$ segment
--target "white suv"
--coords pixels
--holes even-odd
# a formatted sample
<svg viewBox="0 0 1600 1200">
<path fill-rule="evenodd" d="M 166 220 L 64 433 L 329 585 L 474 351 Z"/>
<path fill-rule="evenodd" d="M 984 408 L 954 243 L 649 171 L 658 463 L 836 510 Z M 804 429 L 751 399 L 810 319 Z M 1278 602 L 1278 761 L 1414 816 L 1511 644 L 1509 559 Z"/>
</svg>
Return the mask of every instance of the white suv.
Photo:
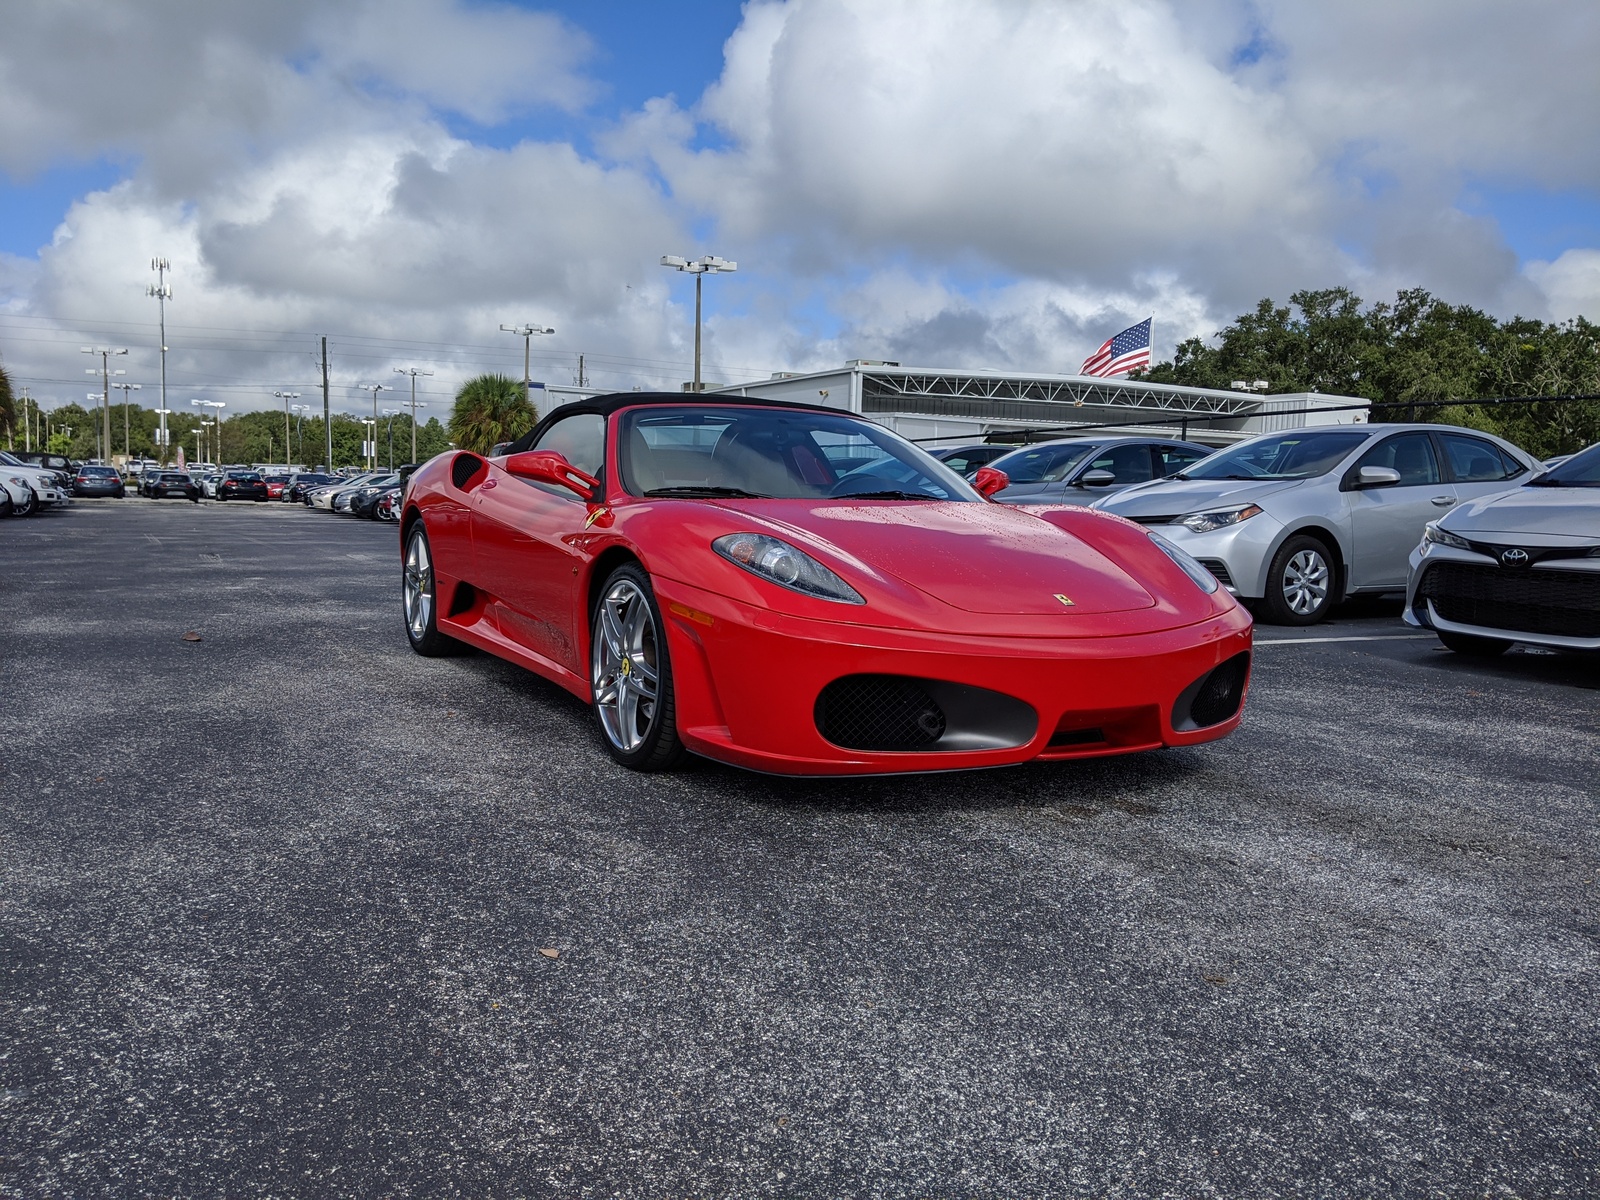
<svg viewBox="0 0 1600 1200">
<path fill-rule="evenodd" d="M 5 452 L 0 450 L 0 490 L 4 495 L 7 509 L 14 516 L 32 516 L 44 505 L 70 502 L 70 494 L 60 483 L 55 472 L 26 463 Z"/>
</svg>

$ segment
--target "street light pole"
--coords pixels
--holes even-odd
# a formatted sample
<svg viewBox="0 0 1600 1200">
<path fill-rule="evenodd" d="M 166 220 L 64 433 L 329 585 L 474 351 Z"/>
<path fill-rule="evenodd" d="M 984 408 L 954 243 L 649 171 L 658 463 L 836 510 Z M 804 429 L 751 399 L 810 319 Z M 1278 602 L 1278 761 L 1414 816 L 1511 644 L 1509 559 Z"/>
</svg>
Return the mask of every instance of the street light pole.
<svg viewBox="0 0 1600 1200">
<path fill-rule="evenodd" d="M 131 460 L 131 446 L 129 430 L 129 399 L 128 392 L 132 390 L 142 390 L 142 385 L 127 383 L 118 383 L 113 385 L 124 392 L 124 401 L 123 405 L 124 411 L 125 457 Z"/>
<path fill-rule="evenodd" d="M 297 453 L 303 456 L 303 427 L 304 413 L 312 410 L 312 406 L 299 404 L 295 404 L 291 406 L 296 413 L 296 437 Z"/>
<path fill-rule="evenodd" d="M 217 431 L 215 439 L 217 461 L 211 464 L 213 467 L 220 468 L 221 449 L 220 444 L 221 414 L 219 410 L 214 420 L 210 424 L 215 425 Z M 205 407 L 220 410 L 226 406 L 226 402 L 201 400 L 192 398 L 190 402 L 191 406 Z M 201 424 L 207 424 L 203 420 Z"/>
<path fill-rule="evenodd" d="M 172 297 L 171 286 L 166 283 L 165 276 L 170 269 L 169 261 L 160 257 L 152 259 L 151 269 L 158 273 L 158 284 L 147 285 L 147 295 L 158 299 L 160 326 L 160 377 L 161 397 L 159 410 L 162 414 L 158 434 L 159 449 L 158 456 L 164 466 L 167 456 L 168 433 L 165 415 L 168 411 L 166 389 L 165 357 L 167 352 L 164 328 L 164 302 Z"/>
<path fill-rule="evenodd" d="M 109 463 L 111 438 L 109 395 L 111 371 L 109 367 L 109 357 L 113 355 L 127 355 L 129 350 L 104 347 L 82 347 L 80 352 L 102 356 L 102 367 L 97 371 L 92 368 L 85 370 L 89 374 L 101 373 L 103 380 L 103 443 L 102 462 Z M 126 371 L 118 370 L 115 375 L 124 375 Z"/>
<path fill-rule="evenodd" d="M 376 436 L 375 431 L 378 420 L 378 395 L 383 390 L 393 390 L 388 385 L 376 384 L 358 385 L 364 390 L 370 390 L 373 395 L 373 417 L 370 423 L 372 427 L 371 456 L 370 469 L 375 470 L 377 457 L 375 440 Z M 362 423 L 367 423 L 364 418 Z"/>
<path fill-rule="evenodd" d="M 277 391 L 273 392 L 275 396 L 283 399 L 285 415 L 285 463 L 286 471 L 291 468 L 289 447 L 290 433 L 290 401 L 300 398 L 300 393 Z"/>
<path fill-rule="evenodd" d="M 660 265 L 695 275 L 696 286 L 695 303 L 694 356 L 694 376 L 692 390 L 696 393 L 702 392 L 701 355 L 702 303 L 702 282 L 704 274 L 731 273 L 737 271 L 737 263 L 711 255 L 706 255 L 697 260 L 686 260 L 680 256 L 661 256 Z"/>
<path fill-rule="evenodd" d="M 525 393 L 531 401 L 531 368 L 530 364 L 531 344 L 531 335 L 550 335 L 555 333 L 554 328 L 536 326 L 531 324 L 515 325 L 501 324 L 500 329 L 525 338 L 525 359 L 523 380 Z"/>
<path fill-rule="evenodd" d="M 409 403 L 411 422 L 411 434 L 412 438 L 411 457 L 410 462 L 415 463 L 417 459 L 416 418 L 416 410 L 419 405 L 416 399 L 416 379 L 419 375 L 424 376 L 432 376 L 434 372 L 421 370 L 414 368 L 395 368 L 396 373 L 409 375 L 411 379 L 411 397 Z M 527 368 L 525 350 L 525 373 Z"/>
</svg>

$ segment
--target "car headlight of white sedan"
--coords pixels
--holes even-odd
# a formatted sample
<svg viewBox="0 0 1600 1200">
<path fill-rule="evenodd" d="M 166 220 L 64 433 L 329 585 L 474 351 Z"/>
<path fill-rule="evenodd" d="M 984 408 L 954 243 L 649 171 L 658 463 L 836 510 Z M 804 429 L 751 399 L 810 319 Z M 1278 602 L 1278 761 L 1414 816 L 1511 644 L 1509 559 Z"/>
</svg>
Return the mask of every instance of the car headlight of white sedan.
<svg viewBox="0 0 1600 1200">
<path fill-rule="evenodd" d="M 1465 550 L 1471 549 L 1470 543 L 1466 540 L 1440 528 L 1438 522 L 1431 522 L 1424 526 L 1423 542 Z"/>
</svg>

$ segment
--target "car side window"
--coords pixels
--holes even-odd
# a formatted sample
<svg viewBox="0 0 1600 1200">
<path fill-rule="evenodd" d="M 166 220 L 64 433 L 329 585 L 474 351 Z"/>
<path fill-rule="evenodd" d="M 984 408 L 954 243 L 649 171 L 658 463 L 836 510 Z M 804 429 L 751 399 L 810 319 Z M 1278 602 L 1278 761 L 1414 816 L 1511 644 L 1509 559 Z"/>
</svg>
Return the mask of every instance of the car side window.
<svg viewBox="0 0 1600 1200">
<path fill-rule="evenodd" d="M 1117 485 L 1123 485 L 1146 482 L 1153 479 L 1151 448 L 1145 443 L 1120 444 L 1109 448 L 1085 465 L 1085 470 L 1102 470 L 1111 472 Z"/>
<path fill-rule="evenodd" d="M 1356 465 L 1357 470 L 1363 467 L 1384 467 L 1396 470 L 1400 476 L 1399 486 L 1415 486 L 1441 483 L 1442 478 L 1430 436 L 1425 432 L 1417 431 L 1398 434 L 1379 443 L 1365 454 Z"/>
<path fill-rule="evenodd" d="M 599 414 L 574 414 L 557 422 L 548 429 L 533 448 L 539 450 L 552 450 L 560 453 L 575 467 L 593 476 L 599 477 L 604 460 L 605 436 L 605 418 Z"/>
<path fill-rule="evenodd" d="M 1455 481 L 1464 483 L 1500 481 L 1521 473 L 1520 465 L 1513 471 L 1509 471 L 1507 458 L 1498 447 L 1482 439 L 1453 433 L 1440 433 L 1439 437 L 1444 446 L 1446 457 Z"/>
<path fill-rule="evenodd" d="M 1196 451 L 1183 446 L 1159 445 L 1154 448 L 1155 452 L 1157 467 L 1161 477 L 1165 478 L 1178 472 L 1208 456 L 1208 452 Z"/>
</svg>

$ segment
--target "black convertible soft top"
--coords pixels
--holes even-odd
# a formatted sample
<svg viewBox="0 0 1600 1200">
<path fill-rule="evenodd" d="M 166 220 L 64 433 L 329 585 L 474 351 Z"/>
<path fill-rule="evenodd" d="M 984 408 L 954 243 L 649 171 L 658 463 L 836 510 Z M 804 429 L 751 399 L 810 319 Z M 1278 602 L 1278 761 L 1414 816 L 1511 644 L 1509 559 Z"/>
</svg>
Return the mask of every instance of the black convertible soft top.
<svg viewBox="0 0 1600 1200">
<path fill-rule="evenodd" d="M 591 397 L 563 404 L 552 410 L 531 430 L 508 445 L 506 453 L 518 453 L 531 449 L 545 430 L 556 420 L 575 414 L 592 413 L 608 416 L 619 409 L 642 405 L 670 405 L 682 407 L 761 407 L 818 412 L 847 416 L 855 415 L 835 407 L 796 403 L 722 393 L 717 394 L 669 392 L 623 392 Z"/>
</svg>

